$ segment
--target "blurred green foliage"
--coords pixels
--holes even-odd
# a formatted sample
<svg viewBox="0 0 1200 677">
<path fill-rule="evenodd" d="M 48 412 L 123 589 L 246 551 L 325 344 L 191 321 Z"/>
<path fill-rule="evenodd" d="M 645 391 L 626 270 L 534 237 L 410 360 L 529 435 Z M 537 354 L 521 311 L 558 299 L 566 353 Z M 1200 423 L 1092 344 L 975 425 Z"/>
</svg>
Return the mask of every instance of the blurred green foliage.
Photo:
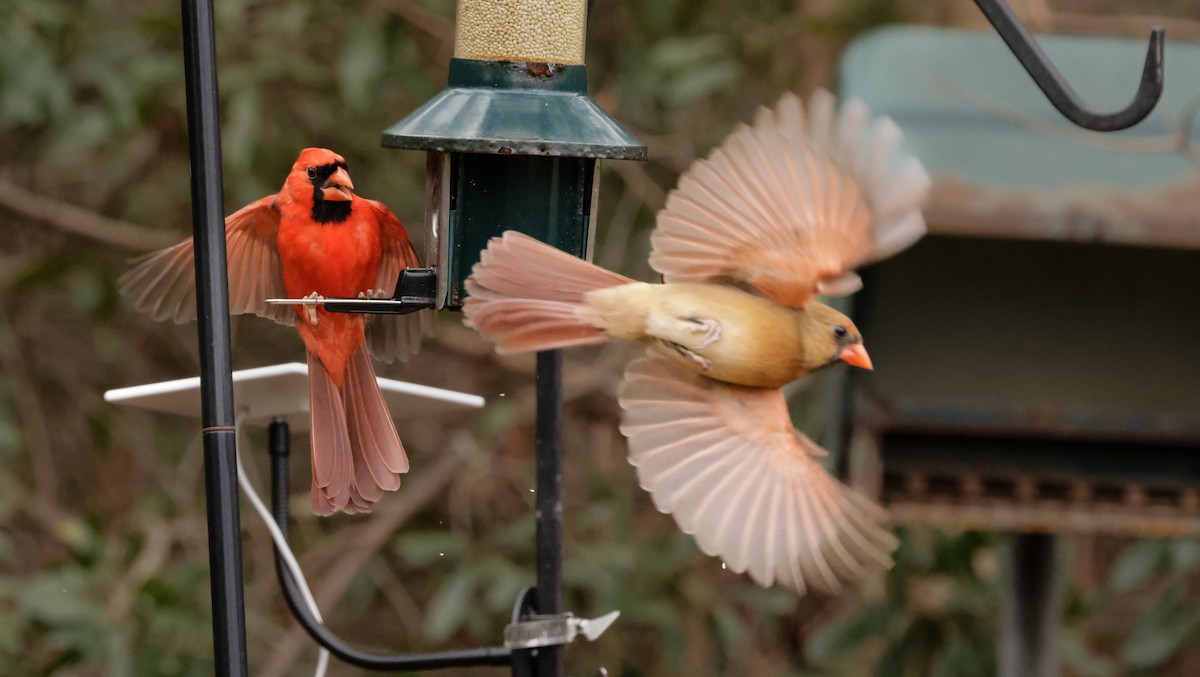
<svg viewBox="0 0 1200 677">
<path fill-rule="evenodd" d="M 148 0 L 0 0 L 0 180 L 129 224 L 145 243 L 140 249 L 25 214 L 17 203 L 0 208 L 0 478 L 0 675 L 204 675 L 212 672 L 201 465 L 192 421 L 115 409 L 100 399 L 104 389 L 197 373 L 194 327 L 158 325 L 132 312 L 115 289 L 126 258 L 189 233 L 186 131 L 178 7 Z M 567 660 L 570 673 L 623 675 L 988 675 L 994 671 L 1000 537 L 905 530 L 896 568 L 876 585 L 834 600 L 761 589 L 704 555 L 638 489 L 615 424 L 614 383 L 627 349 L 581 350 L 567 358 L 566 606 L 584 616 L 620 609 L 623 617 L 599 643 L 572 645 Z M 360 561 L 352 558 L 377 517 L 314 520 L 297 490 L 293 531 L 298 550 L 334 629 L 363 646 L 398 652 L 497 642 L 517 593 L 532 582 L 532 383 L 529 360 L 496 358 L 453 317 L 445 317 L 423 360 L 382 370 L 384 375 L 485 394 L 492 404 L 477 416 L 400 422 L 413 457 L 412 487 L 444 453 L 465 458 L 454 478 Z M 589 28 L 589 68 L 594 98 L 651 145 L 651 163 L 605 165 L 597 258 L 607 266 L 645 277 L 646 232 L 677 174 L 759 106 L 786 91 L 830 85 L 838 51 L 852 36 L 881 23 L 904 20 L 953 21 L 960 2 L 723 0 L 598 1 Z M 453 40 L 452 0 L 365 0 L 353 3 L 223 0 L 216 2 L 227 210 L 276 190 L 299 147 L 332 146 L 348 158 L 360 193 L 386 201 L 407 223 L 421 223 L 424 161 L 420 155 L 379 149 L 378 133 L 441 89 Z M 1107 584 L 1071 587 L 1062 639 L 1064 659 L 1076 675 L 1187 674 L 1196 643 L 1199 545 L 1148 541 L 1123 548 Z M 244 508 L 247 612 L 252 673 L 269 676 L 307 673 L 316 653 L 285 612 L 277 590 L 264 531 Z M 235 366 L 245 367 L 299 359 L 300 345 L 288 331 L 250 317 L 235 323 Z M 256 432 L 245 451 L 252 466 L 262 464 L 263 437 Z M 1101 539 L 1090 558 L 1102 562 L 1124 544 Z M 804 423 L 817 425 L 822 406 L 797 406 Z M 308 465 L 296 458 L 293 485 L 307 487 Z M 331 674 L 360 674 L 340 665 Z"/>
</svg>

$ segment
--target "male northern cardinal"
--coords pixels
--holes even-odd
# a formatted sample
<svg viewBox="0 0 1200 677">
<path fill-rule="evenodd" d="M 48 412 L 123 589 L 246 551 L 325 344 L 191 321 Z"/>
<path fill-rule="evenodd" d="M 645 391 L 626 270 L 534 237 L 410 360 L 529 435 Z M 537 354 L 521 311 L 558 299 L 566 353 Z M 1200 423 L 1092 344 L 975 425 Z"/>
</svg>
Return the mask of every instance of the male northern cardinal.
<svg viewBox="0 0 1200 677">
<path fill-rule="evenodd" d="M 308 148 L 300 153 L 278 194 L 258 199 L 225 219 L 231 313 L 253 313 L 296 327 L 308 353 L 312 464 L 312 504 L 316 514 L 327 515 L 339 510 L 351 513 L 369 511 L 385 490 L 395 490 L 410 464 L 378 387 L 367 349 L 376 357 L 389 362 L 416 352 L 429 314 L 370 316 L 330 312 L 311 305 L 290 307 L 265 303 L 269 297 L 347 297 L 392 295 L 401 269 L 421 265 L 402 224 L 384 204 L 355 195 L 345 159 L 328 149 Z M 196 318 L 193 240 L 189 240 L 150 255 L 122 277 L 121 292 L 134 297 L 136 307 L 159 320 L 172 319 L 178 323 Z"/>
<path fill-rule="evenodd" d="M 813 458 L 827 453 L 792 426 L 780 386 L 839 361 L 871 369 L 858 329 L 845 315 L 814 299 L 817 293 L 850 294 L 862 284 L 851 269 L 906 248 L 926 231 L 920 208 L 930 181 L 916 158 L 896 152 L 901 133 L 888 117 L 871 122 L 867 107 L 854 100 L 838 111 L 833 96 L 823 91 L 812 96 L 806 113 L 799 98 L 786 94 L 773 110 L 761 109 L 752 127 L 742 126 L 714 152 L 688 170 L 657 217 L 649 263 L 663 275 L 664 285 L 635 282 L 512 231 L 492 240 L 466 283 L 465 320 L 504 352 L 544 350 L 624 339 L 644 341 L 651 349 L 627 368 L 621 394 L 622 430 L 630 442 L 630 460 L 659 510 L 672 514 L 684 531 L 695 535 L 702 549 L 765 586 L 778 582 L 802 593 L 810 586 L 831 592 L 889 562 L 896 540 L 885 527 L 886 513 L 866 498 L 836 481 Z"/>
</svg>

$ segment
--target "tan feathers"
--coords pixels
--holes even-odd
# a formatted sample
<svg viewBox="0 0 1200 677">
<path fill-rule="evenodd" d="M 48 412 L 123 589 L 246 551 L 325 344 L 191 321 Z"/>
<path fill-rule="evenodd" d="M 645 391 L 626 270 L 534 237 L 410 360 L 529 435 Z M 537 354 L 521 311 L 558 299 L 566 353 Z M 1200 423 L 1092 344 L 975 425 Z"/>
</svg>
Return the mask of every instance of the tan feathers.
<svg viewBox="0 0 1200 677">
<path fill-rule="evenodd" d="M 780 385 L 839 362 L 872 368 L 859 333 L 849 317 L 813 299 L 816 294 L 850 294 L 862 286 L 853 268 L 894 253 L 916 241 L 926 230 L 920 207 L 930 182 L 917 159 L 899 151 L 901 133 L 888 118 L 872 119 L 864 104 L 852 101 L 838 108 L 832 94 L 817 92 L 805 107 L 798 97 L 786 94 L 774 108 L 760 110 L 752 126 L 741 126 L 717 150 L 687 171 L 657 217 L 649 263 L 663 275 L 664 284 L 638 283 L 590 265 L 529 237 L 509 232 L 491 242 L 467 282 L 466 319 L 503 352 L 552 349 L 622 339 L 643 340 L 653 352 L 629 365 L 621 395 L 622 423 L 638 478 L 659 509 L 670 514 L 706 553 L 723 558 L 733 571 L 748 573 L 758 584 L 834 592 L 888 566 L 896 541 L 886 527 L 887 513 L 863 496 L 838 482 L 813 459 L 826 452 L 791 425 Z"/>
<path fill-rule="evenodd" d="M 578 314 L 585 294 L 594 290 L 629 284 L 633 281 L 577 258 L 520 233 L 509 231 L 491 241 L 466 282 L 468 296 L 463 305 L 464 321 L 494 343 L 500 353 L 533 351 L 571 346 L 591 345 L 607 342 L 611 338 Z"/>
<path fill-rule="evenodd" d="M 810 100 L 807 115 L 799 98 L 787 93 L 773 109 L 760 109 L 753 126 L 742 126 L 705 160 L 699 161 L 684 174 L 657 218 L 650 263 L 669 282 L 740 282 L 784 305 L 799 307 L 820 290 L 829 294 L 857 288 L 842 276 L 855 267 L 889 255 L 911 244 L 926 231 L 919 208 L 930 182 L 917 159 L 899 154 L 900 131 L 887 117 L 870 122 L 868 109 L 859 101 L 849 101 L 837 112 L 834 97 L 820 90 Z"/>
<path fill-rule="evenodd" d="M 886 513 L 865 498 L 835 480 L 812 458 L 825 452 L 792 426 L 781 391 L 738 387 L 692 374 L 652 354 L 630 364 L 619 400 L 623 410 L 621 430 L 629 439 L 631 464 L 636 466 L 640 484 L 650 493 L 658 510 L 672 514 L 684 532 L 693 534 L 704 553 L 721 557 L 734 572 L 747 572 L 760 586 L 781 583 L 802 593 L 812 587 L 829 593 L 889 566 L 896 541 L 886 527 Z"/>
</svg>

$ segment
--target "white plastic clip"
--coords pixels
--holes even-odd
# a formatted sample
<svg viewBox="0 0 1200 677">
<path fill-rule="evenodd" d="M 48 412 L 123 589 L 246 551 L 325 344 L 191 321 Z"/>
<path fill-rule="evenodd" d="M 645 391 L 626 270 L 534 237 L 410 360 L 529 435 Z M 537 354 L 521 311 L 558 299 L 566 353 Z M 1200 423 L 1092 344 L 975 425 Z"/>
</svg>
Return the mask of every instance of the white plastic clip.
<svg viewBox="0 0 1200 677">
<path fill-rule="evenodd" d="M 504 646 L 509 649 L 523 649 L 568 644 L 581 634 L 590 641 L 597 639 L 620 615 L 619 611 L 612 612 L 591 620 L 578 618 L 570 614 L 551 616 L 536 616 L 528 620 L 508 625 L 504 632 Z"/>
</svg>

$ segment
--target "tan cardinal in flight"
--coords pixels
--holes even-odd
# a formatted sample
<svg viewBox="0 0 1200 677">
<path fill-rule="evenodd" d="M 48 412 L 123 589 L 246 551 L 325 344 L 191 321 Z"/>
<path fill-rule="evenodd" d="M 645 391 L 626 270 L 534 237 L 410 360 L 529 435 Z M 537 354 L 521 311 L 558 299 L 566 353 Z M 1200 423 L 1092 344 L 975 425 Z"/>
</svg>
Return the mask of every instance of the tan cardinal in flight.
<svg viewBox="0 0 1200 677">
<path fill-rule="evenodd" d="M 278 194 L 258 199 L 225 219 L 231 313 L 254 313 L 297 328 L 308 355 L 312 464 L 311 501 L 316 514 L 368 512 L 385 490 L 396 490 L 410 465 L 382 396 L 368 352 L 388 362 L 418 351 L 422 330 L 430 325 L 427 310 L 409 315 L 362 315 L 330 312 L 312 305 L 291 307 L 266 303 L 267 298 L 336 297 L 392 295 L 401 270 L 421 264 L 399 219 L 384 204 L 355 195 L 345 159 L 331 150 L 310 147 L 300 153 Z M 136 307 L 159 320 L 171 319 L 178 323 L 196 319 L 196 305 L 193 240 L 151 254 L 121 278 L 121 292 L 134 298 Z"/>
<path fill-rule="evenodd" d="M 827 453 L 792 425 L 780 386 L 840 361 L 868 369 L 872 366 L 857 328 L 845 315 L 815 299 L 818 294 L 848 294 L 862 286 L 853 269 L 907 248 L 926 231 L 920 208 L 931 182 L 918 160 L 899 151 L 900 131 L 889 118 L 874 119 L 860 101 L 838 107 L 833 96 L 821 90 L 805 106 L 798 97 L 786 94 L 773 109 L 761 109 L 752 126 L 741 126 L 717 150 L 687 171 L 657 217 L 649 263 L 662 274 L 664 284 L 645 284 L 607 271 L 514 231 L 492 240 L 466 283 L 465 320 L 505 353 L 604 343 L 618 338 L 643 341 L 649 353 L 628 366 L 620 398 L 623 434 L 629 438 L 630 461 L 660 511 L 672 514 L 683 530 L 694 535 L 702 550 L 766 587 L 776 582 L 802 592 L 810 588 L 833 592 L 888 565 L 895 542 L 882 509 L 829 475 L 815 459 Z"/>
</svg>

